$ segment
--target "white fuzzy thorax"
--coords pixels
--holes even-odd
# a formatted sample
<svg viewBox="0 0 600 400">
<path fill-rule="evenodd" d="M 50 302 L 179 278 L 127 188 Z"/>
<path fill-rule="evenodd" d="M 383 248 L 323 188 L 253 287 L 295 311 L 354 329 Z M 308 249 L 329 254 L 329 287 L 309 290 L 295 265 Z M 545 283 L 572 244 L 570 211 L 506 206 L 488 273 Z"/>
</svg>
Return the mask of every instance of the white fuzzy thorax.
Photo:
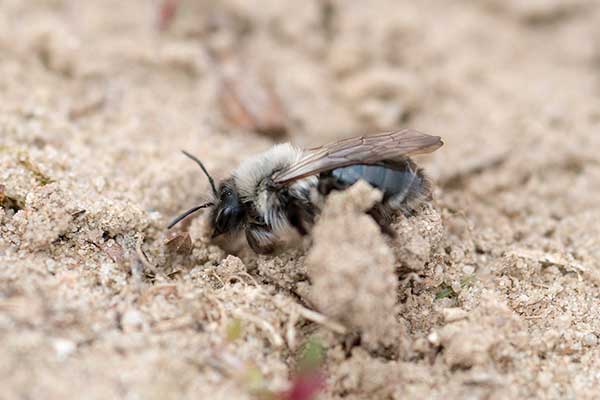
<svg viewBox="0 0 600 400">
<path fill-rule="evenodd" d="M 297 162 L 304 152 L 288 143 L 277 145 L 264 152 L 249 158 L 242 162 L 233 174 L 234 181 L 239 194 L 244 202 L 253 202 L 258 212 L 275 232 L 282 233 L 290 229 L 288 222 L 279 203 L 276 193 L 268 190 L 264 185 L 265 179 L 272 176 L 274 172 L 287 167 Z M 293 193 L 309 190 L 317 185 L 317 177 L 309 177 L 295 182 L 288 188 Z"/>
<path fill-rule="evenodd" d="M 275 170 L 280 170 L 294 163 L 300 158 L 302 151 L 287 143 L 275 145 L 275 146 L 264 152 L 248 158 L 240 164 L 233 174 L 234 180 L 239 193 L 243 200 L 252 201 L 255 199 L 258 186 L 264 178 L 271 176 Z"/>
</svg>

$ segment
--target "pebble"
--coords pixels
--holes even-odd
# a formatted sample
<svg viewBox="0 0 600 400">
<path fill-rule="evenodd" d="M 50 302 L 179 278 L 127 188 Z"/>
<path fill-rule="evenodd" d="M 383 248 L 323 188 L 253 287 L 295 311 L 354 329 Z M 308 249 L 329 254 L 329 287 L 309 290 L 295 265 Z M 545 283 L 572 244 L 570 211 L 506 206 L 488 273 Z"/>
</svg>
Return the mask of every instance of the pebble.
<svg viewBox="0 0 600 400">
<path fill-rule="evenodd" d="M 440 344 L 441 343 L 439 334 L 437 332 L 433 332 L 429 334 L 427 338 L 430 343 L 435 346 L 439 346 Z"/>
<path fill-rule="evenodd" d="M 585 335 L 584 334 L 583 340 L 584 344 L 588 346 L 596 346 L 598 342 L 598 340 L 597 336 L 593 333 L 589 333 Z"/>
<path fill-rule="evenodd" d="M 444 318 L 444 321 L 447 323 L 458 321 L 464 319 L 468 317 L 468 313 L 464 310 L 460 308 L 456 307 L 452 307 L 450 308 L 446 308 L 442 310 L 442 314 Z"/>
<path fill-rule="evenodd" d="M 54 339 L 52 345 L 56 354 L 59 359 L 64 359 L 73 353 L 76 349 L 76 343 L 70 340 L 59 338 Z"/>
<path fill-rule="evenodd" d="M 141 312 L 137 310 L 132 309 L 127 311 L 123 314 L 121 319 L 121 323 L 125 331 L 132 330 L 139 330 L 143 327 L 144 323 L 144 318 Z"/>
<path fill-rule="evenodd" d="M 465 265 L 462 269 L 463 273 L 467 275 L 472 275 L 475 271 L 475 267 L 471 265 Z"/>
</svg>

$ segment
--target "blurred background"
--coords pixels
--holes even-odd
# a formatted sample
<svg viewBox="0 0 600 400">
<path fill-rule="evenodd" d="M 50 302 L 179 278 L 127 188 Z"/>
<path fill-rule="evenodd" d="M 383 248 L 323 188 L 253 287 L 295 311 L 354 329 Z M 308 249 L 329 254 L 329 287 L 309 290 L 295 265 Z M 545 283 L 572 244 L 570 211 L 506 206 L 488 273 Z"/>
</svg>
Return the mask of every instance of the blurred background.
<svg viewBox="0 0 600 400">
<path fill-rule="evenodd" d="M 162 226 L 173 216 L 204 198 L 208 186 L 196 166 L 178 152 L 182 148 L 200 157 L 216 178 L 226 177 L 242 159 L 285 140 L 308 148 L 346 137 L 409 127 L 442 137 L 446 145 L 435 153 L 418 159 L 435 181 L 435 203 L 444 221 L 444 275 L 419 271 L 424 286 L 447 284 L 458 292 L 463 272 L 485 271 L 471 303 L 455 298 L 445 306 L 475 308 L 490 292 L 521 318 L 524 337 L 503 337 L 488 344 L 521 342 L 519 361 L 493 356 L 470 364 L 491 379 L 467 377 L 451 362 L 437 364 L 428 335 L 444 323 L 434 301 L 415 301 L 435 317 L 425 323 L 406 310 L 409 349 L 401 361 L 420 372 L 401 379 L 409 390 L 393 392 L 401 398 L 427 398 L 448 390 L 453 398 L 510 395 L 583 397 L 598 386 L 598 362 L 594 360 L 600 325 L 590 319 L 598 293 L 600 194 L 600 42 L 600 2 L 589 0 L 455 0 L 393 1 L 310 0 L 299 2 L 275 0 L 130 0 L 126 1 L 0 0 L 0 202 L 3 206 L 0 254 L 12 268 L 0 273 L 0 311 L 9 286 L 17 298 L 0 329 L 9 361 L 0 378 L 15 393 L 39 394 L 61 381 L 52 395 L 69 397 L 69 372 L 87 368 L 98 376 L 93 396 L 163 393 L 192 396 L 198 384 L 168 357 L 176 339 L 155 332 L 150 310 L 135 311 L 128 321 L 147 336 L 104 342 L 65 366 L 62 362 L 99 335 L 93 324 L 105 327 L 110 335 L 120 335 L 105 315 L 125 315 L 138 301 L 126 293 L 133 277 L 110 264 L 117 257 L 101 246 L 113 240 L 125 247 L 143 232 L 154 259 L 187 272 L 199 264 L 220 265 L 227 255 L 206 243 L 203 223 L 199 217 L 190 228 L 195 243 L 193 261 L 169 260 L 162 252 Z M 146 362 L 153 368 L 171 371 L 161 378 L 145 370 L 120 378 L 98 365 L 106 356 L 122 368 Z M 267 355 L 263 372 L 278 385 L 287 377 L 286 356 Z M 345 389 L 338 373 L 324 399 L 368 395 L 350 384 Z M 70 242 L 83 208 L 86 236 Z M 152 355 L 135 349 L 137 345 L 170 349 Z M 78 376 L 74 392 L 85 389 L 91 378 Z M 207 279 L 203 270 L 189 279 L 193 287 Z M 31 380 L 30 372 L 41 383 L 29 391 L 20 389 Z M 49 313 L 39 298 L 51 299 L 57 309 Z M 259 262 L 254 255 L 241 254 L 248 267 Z M 56 280 L 72 289 L 56 295 Z M 262 344 L 252 343 L 250 351 L 263 352 Z M 208 373 L 204 386 L 219 382 Z M 121 350 L 134 358 L 119 362 Z M 82 294 L 82 287 L 91 290 L 95 297 Z M 238 392 L 228 387 L 223 398 Z M 293 258 L 275 261 L 289 266 Z M 554 276 L 537 275 L 550 269 Z"/>
<path fill-rule="evenodd" d="M 598 10 L 594 1 L 427 1 L 418 3 L 313 1 L 308 3 L 180 0 L 81 3 L 55 0 L 24 2 L 7 0 L 2 3 L 3 107 L 39 110 L 51 116 L 64 115 L 77 129 L 54 132 L 29 130 L 24 139 L 31 142 L 58 141 L 69 147 L 83 140 L 95 151 L 85 155 L 87 165 L 102 169 L 112 182 L 124 178 L 142 189 L 144 203 L 151 208 L 171 207 L 193 194 L 172 181 L 175 171 L 187 170 L 185 186 L 195 190 L 195 168 L 175 152 L 182 147 L 200 156 L 217 175 L 223 176 L 246 155 L 263 149 L 275 141 L 292 141 L 303 146 L 316 146 L 339 138 L 409 126 L 444 138 L 448 146 L 436 155 L 431 175 L 444 181 L 503 161 L 524 167 L 509 170 L 500 185 L 522 180 L 534 170 L 562 162 L 575 152 L 580 160 L 592 157 L 593 130 L 598 118 L 598 44 L 592 39 L 598 35 Z"/>
</svg>

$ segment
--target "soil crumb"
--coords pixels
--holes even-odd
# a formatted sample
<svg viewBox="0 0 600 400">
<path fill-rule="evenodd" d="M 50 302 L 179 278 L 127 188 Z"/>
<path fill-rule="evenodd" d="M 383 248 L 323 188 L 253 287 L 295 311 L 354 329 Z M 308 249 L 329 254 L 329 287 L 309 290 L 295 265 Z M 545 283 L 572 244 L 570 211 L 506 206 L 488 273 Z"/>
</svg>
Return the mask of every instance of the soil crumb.
<svg viewBox="0 0 600 400">
<path fill-rule="evenodd" d="M 312 283 L 311 298 L 320 311 L 333 318 L 341 321 L 362 334 L 362 340 L 367 346 L 374 347 L 380 344 L 391 346 L 396 343 L 400 332 L 395 323 L 395 311 L 397 278 L 394 272 L 394 256 L 375 221 L 364 212 L 382 198 L 382 194 L 361 181 L 346 191 L 332 193 L 328 198 L 323 212 L 312 234 L 314 243 L 306 259 L 307 271 Z"/>
</svg>

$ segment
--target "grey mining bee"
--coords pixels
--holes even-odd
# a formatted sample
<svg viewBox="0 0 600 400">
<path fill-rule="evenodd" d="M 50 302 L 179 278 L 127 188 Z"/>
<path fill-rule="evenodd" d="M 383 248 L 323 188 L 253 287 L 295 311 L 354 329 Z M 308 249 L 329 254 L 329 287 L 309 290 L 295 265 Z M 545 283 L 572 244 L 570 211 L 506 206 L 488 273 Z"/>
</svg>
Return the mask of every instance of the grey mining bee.
<svg viewBox="0 0 600 400">
<path fill-rule="evenodd" d="M 211 207 L 210 222 L 213 238 L 220 235 L 244 231 L 249 246 L 257 253 L 271 253 L 280 238 L 295 230 L 303 236 L 309 232 L 319 214 L 324 199 L 332 190 L 344 190 L 361 179 L 383 192 L 383 199 L 368 212 L 386 233 L 394 234 L 389 227 L 394 213 L 412 214 L 419 203 L 431 200 L 431 185 L 423 171 L 408 156 L 432 152 L 444 145 L 440 137 L 428 135 L 411 129 L 403 130 L 347 139 L 312 149 L 299 149 L 288 143 L 276 145 L 270 149 L 243 161 L 228 179 L 223 180 L 218 187 L 200 160 L 184 151 L 184 154 L 196 162 L 207 177 L 212 191 L 212 200 L 186 211 L 169 224 L 168 230 L 191 214 L 203 208 Z"/>
</svg>

